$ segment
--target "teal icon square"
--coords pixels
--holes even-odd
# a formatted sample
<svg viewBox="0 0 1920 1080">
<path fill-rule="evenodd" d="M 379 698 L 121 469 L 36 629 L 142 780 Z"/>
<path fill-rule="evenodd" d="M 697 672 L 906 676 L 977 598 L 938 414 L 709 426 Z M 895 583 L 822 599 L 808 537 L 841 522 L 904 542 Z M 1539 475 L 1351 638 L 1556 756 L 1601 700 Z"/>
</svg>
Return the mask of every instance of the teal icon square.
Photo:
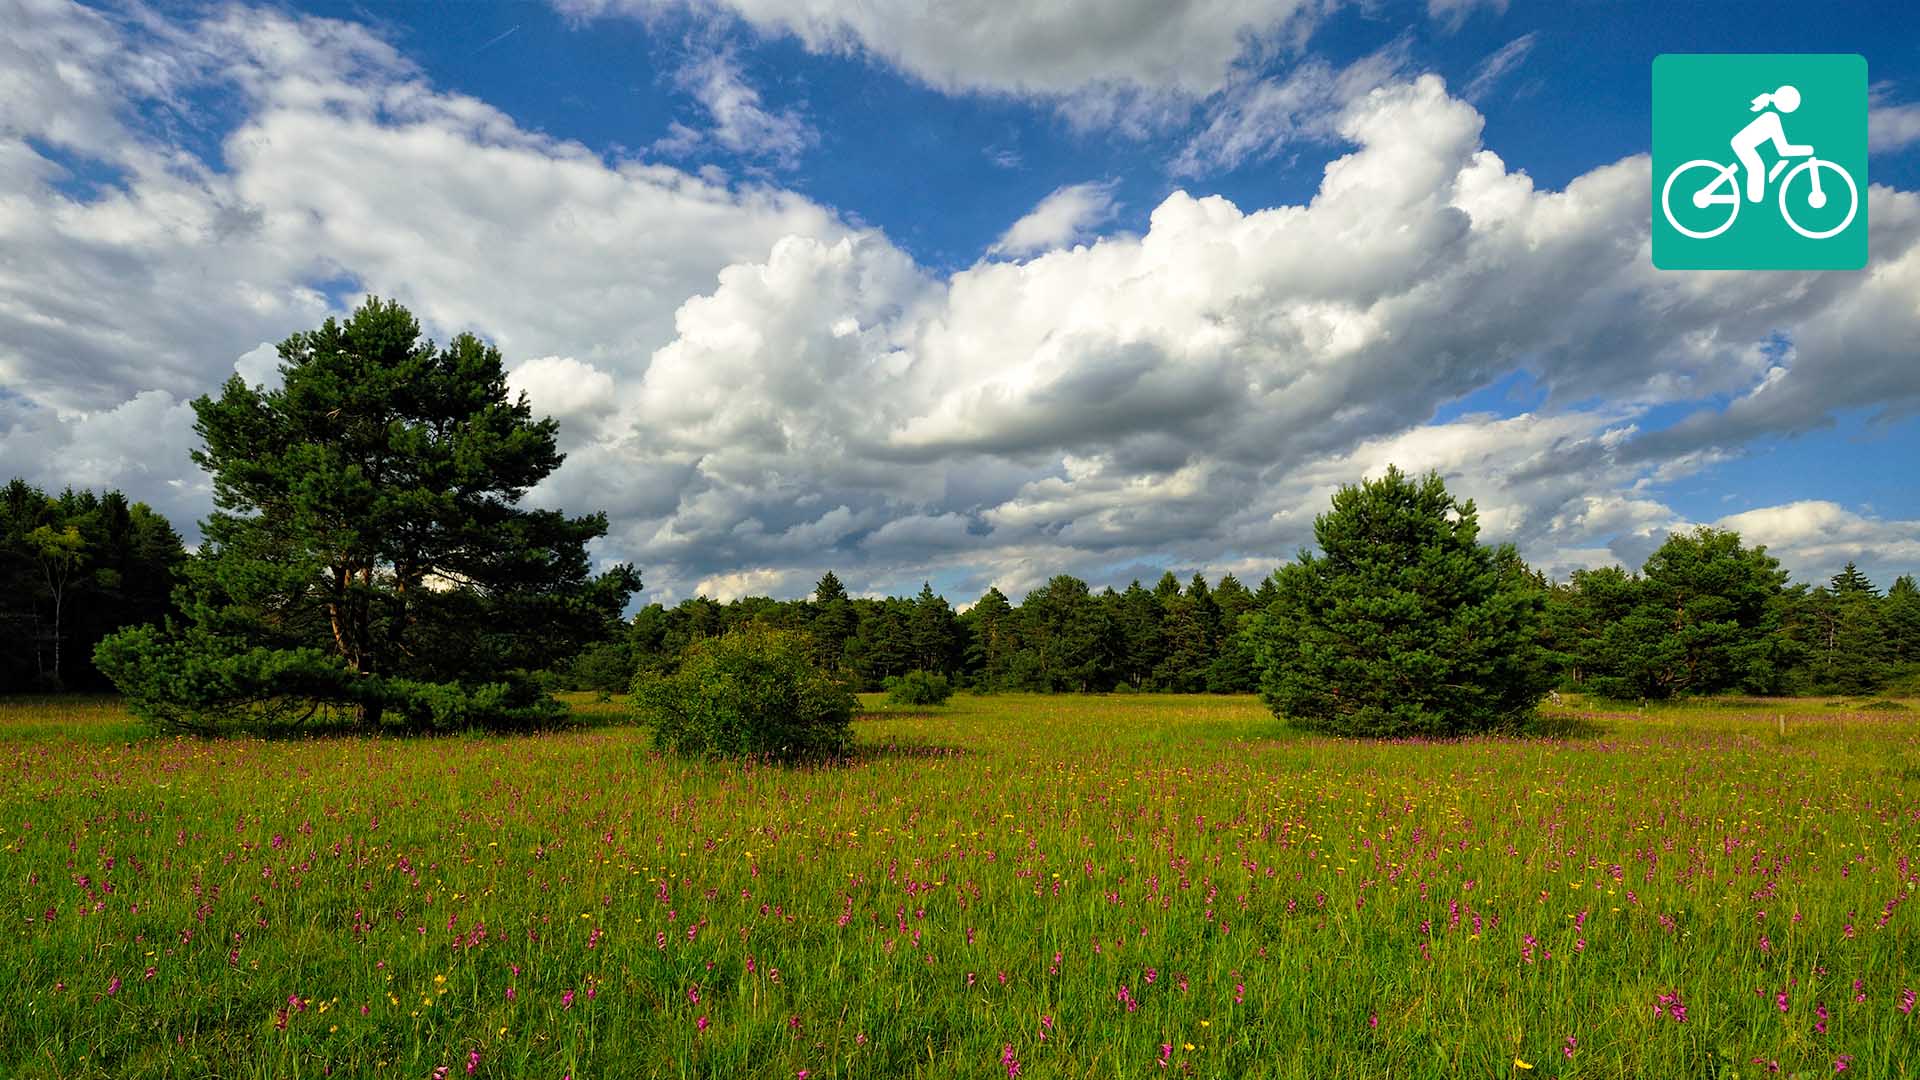
<svg viewBox="0 0 1920 1080">
<path fill-rule="evenodd" d="M 1657 269 L 1858 270 L 1868 260 L 1868 76 L 1865 58 L 1856 54 L 1662 54 L 1652 67 L 1652 260 Z"/>
</svg>

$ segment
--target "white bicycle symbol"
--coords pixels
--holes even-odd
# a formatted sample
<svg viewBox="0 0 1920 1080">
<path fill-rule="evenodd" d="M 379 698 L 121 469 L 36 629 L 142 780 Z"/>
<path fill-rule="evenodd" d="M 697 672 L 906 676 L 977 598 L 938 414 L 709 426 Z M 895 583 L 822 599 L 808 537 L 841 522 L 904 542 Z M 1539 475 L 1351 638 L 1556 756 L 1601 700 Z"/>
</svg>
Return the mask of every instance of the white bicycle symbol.
<svg viewBox="0 0 1920 1080">
<path fill-rule="evenodd" d="M 1696 159 L 1681 164 L 1670 173 L 1662 189 L 1661 200 L 1663 212 L 1676 230 L 1692 239 L 1708 239 L 1724 233 L 1736 220 L 1741 202 L 1738 163 L 1727 164 L 1705 159 Z M 1791 170 L 1778 186 L 1780 212 L 1794 232 L 1810 239 L 1822 239 L 1836 235 L 1846 229 L 1857 212 L 1859 198 L 1856 183 L 1846 169 L 1832 161 L 1809 157 Z M 1845 182 L 1849 203 L 1846 215 L 1837 225 L 1825 230 L 1809 230 L 1794 220 L 1789 195 L 1796 177 L 1807 173 L 1813 184 L 1806 200 L 1808 208 L 1819 210 L 1826 206 L 1829 197 L 1821 184 L 1821 170 L 1830 170 Z M 1712 229 L 1696 230 L 1681 224 L 1672 211 L 1671 194 L 1680 175 L 1698 169 L 1711 170 L 1714 176 L 1691 194 L 1690 200 L 1695 209 L 1724 204 L 1727 208 L 1725 220 Z M 1771 184 L 1788 163 L 1785 158 L 1774 162 L 1766 181 Z"/>
</svg>

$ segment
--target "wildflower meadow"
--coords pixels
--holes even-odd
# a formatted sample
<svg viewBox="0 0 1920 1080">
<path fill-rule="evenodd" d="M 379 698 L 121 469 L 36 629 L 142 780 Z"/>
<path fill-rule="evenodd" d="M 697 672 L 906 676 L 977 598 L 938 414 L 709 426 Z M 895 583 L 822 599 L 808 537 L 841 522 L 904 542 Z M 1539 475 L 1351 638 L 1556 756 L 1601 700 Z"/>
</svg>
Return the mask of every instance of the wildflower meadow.
<svg viewBox="0 0 1920 1080">
<path fill-rule="evenodd" d="M 800 768 L 690 762 L 657 754 L 615 703 L 573 702 L 582 726 L 537 736 L 154 739 L 107 699 L 0 702 L 0 887 L 11 923 L 0 964 L 0 1075 L 11 1077 L 826 1077 L 1911 1076 L 1920 1071 L 1920 911 L 1920 727 L 1912 710 L 1813 700 L 1621 710 L 1575 702 L 1545 710 L 1547 737 L 1375 742 L 1300 736 L 1249 697 L 968 696 L 918 711 L 867 698 L 849 760 Z"/>
</svg>

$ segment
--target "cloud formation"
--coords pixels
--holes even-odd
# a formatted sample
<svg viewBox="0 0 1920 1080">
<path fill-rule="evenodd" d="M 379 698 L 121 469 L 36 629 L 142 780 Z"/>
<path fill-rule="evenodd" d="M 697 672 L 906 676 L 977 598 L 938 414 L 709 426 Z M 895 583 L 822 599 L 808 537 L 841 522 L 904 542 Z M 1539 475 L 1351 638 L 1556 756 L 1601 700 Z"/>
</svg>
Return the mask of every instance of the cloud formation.
<svg viewBox="0 0 1920 1080">
<path fill-rule="evenodd" d="M 914 0 L 554 0 L 559 11 L 580 18 L 625 15 L 644 18 L 675 11 L 738 18 L 765 35 L 792 35 L 815 53 L 862 53 L 941 90 L 1063 96 L 1091 91 L 1165 93 L 1197 98 L 1220 88 L 1233 64 L 1259 43 L 1306 32 L 1324 5 L 1305 0 L 1198 0 L 1179 4 L 1155 0 L 1059 0 L 1044 4 L 1007 4 L 998 0 L 945 0 L 934 5 Z"/>
<path fill-rule="evenodd" d="M 793 108 L 770 110 L 764 105 L 760 92 L 748 80 L 737 58 L 730 50 L 701 48 L 679 68 L 674 77 L 675 85 L 694 99 L 708 116 L 705 130 L 674 121 L 667 136 L 655 143 L 655 150 L 675 157 L 690 155 L 708 144 L 739 156 L 764 160 L 782 169 L 796 168 L 803 154 L 820 142 L 818 132 Z"/>
<path fill-rule="evenodd" d="M 1007 229 L 989 250 L 993 254 L 1028 255 L 1052 248 L 1067 246 L 1085 238 L 1089 232 L 1110 219 L 1119 207 L 1114 198 L 1115 183 L 1109 181 L 1084 183 L 1059 187 Z"/>
<path fill-rule="evenodd" d="M 1141 234 L 1090 236 L 1114 197 L 1098 185 L 1063 188 L 1006 230 L 999 257 L 947 274 L 920 265 L 887 236 L 776 186 L 724 185 L 650 161 L 611 157 L 525 129 L 484 102 L 439 89 L 365 27 L 235 8 L 189 24 L 122 20 L 34 0 L 0 57 L 0 247 L 0 351 L 0 470 L 55 484 L 121 485 L 186 524 L 208 508 L 204 480 L 184 458 L 192 439 L 186 401 L 234 371 L 266 379 L 273 342 L 376 290 L 411 305 L 439 335 L 474 328 L 501 345 L 516 389 L 562 420 L 568 463 L 531 497 L 545 505 L 607 510 L 615 528 L 598 553 L 639 562 L 655 598 L 765 590 L 796 596 L 832 566 L 858 591 L 944 582 L 960 597 L 996 583 L 1014 595 L 1062 570 L 1103 583 L 1156 565 L 1258 576 L 1303 543 L 1333 488 L 1386 467 L 1439 470 L 1481 506 L 1487 531 L 1552 571 L 1638 554 L 1686 519 L 1658 497 L 1659 486 L 1739 452 L 1755 437 L 1818 427 L 1846 407 L 1910 416 L 1920 404 L 1920 197 L 1871 188 L 1873 268 L 1863 274 L 1772 274 L 1763 293 L 1740 275 L 1654 272 L 1647 254 L 1649 164 L 1639 155 L 1593 168 L 1559 190 L 1544 190 L 1481 143 L 1481 114 L 1441 83 L 1391 58 L 1317 75 L 1313 93 L 1250 83 L 1242 106 L 1209 119 L 1197 160 L 1255 160 L 1307 132 L 1331 157 L 1310 200 L 1259 209 L 1180 190 L 1158 203 Z M 1911 528 L 1829 504 L 1791 504 L 1738 517 L 1804 573 L 1821 573 L 1846 550 L 1912 570 Z M 1435 413 L 1519 369 L 1545 398 L 1517 416 Z M 217 131 L 151 123 L 189 94 L 222 102 Z"/>
</svg>

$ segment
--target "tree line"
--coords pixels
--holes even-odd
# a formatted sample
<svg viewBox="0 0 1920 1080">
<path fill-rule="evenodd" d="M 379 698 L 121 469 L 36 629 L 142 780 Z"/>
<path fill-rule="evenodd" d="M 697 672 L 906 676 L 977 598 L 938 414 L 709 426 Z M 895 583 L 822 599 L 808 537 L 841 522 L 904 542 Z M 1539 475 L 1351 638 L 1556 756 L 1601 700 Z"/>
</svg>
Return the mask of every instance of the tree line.
<svg viewBox="0 0 1920 1080">
<path fill-rule="evenodd" d="M 649 603 L 610 638 L 590 646 L 552 675 L 562 687 L 622 691 L 637 674 L 672 672 L 688 645 L 750 625 L 807 632 L 820 660 L 866 692 L 917 669 L 981 691 L 1247 693 L 1261 688 L 1252 621 L 1282 597 L 1273 575 L 1251 590 L 1230 573 L 1213 582 L 1196 572 L 1184 584 L 1169 571 L 1152 584 L 1094 590 L 1077 576 L 1057 575 L 1015 604 L 991 587 L 961 613 L 927 584 L 915 596 L 851 597 L 836 574 L 828 570 L 805 599 L 746 597 L 723 603 L 700 595 L 670 607 Z M 1852 562 L 1825 584 L 1795 584 L 1763 548 L 1745 546 L 1734 531 L 1703 528 L 1673 535 L 1637 570 L 1609 567 L 1574 572 L 1566 582 L 1553 582 L 1507 553 L 1500 569 L 1538 597 L 1540 658 L 1558 687 L 1629 700 L 1734 692 L 1757 694 L 1865 694 L 1920 684 L 1920 592 L 1912 576 L 1901 576 L 1883 593 Z"/>
<path fill-rule="evenodd" d="M 830 571 L 804 600 L 696 598 L 622 617 L 641 580 L 628 564 L 593 573 L 586 546 L 607 532 L 606 516 L 527 507 L 522 497 L 559 467 L 558 424 L 509 391 L 499 351 L 468 333 L 436 346 L 401 305 L 372 298 L 351 314 L 281 342 L 278 386 L 250 385 L 238 377 L 190 404 L 215 507 L 191 556 L 165 519 L 116 492 L 47 494 L 15 480 L 0 507 L 2 688 L 115 685 L 135 713 L 166 729 L 297 727 L 310 722 L 369 730 L 528 727 L 566 714 L 549 690 L 570 685 L 617 691 L 677 674 L 692 655 L 728 671 L 759 652 L 704 647 L 742 629 L 784 636 L 762 642 L 769 657 L 799 641 L 833 683 L 871 691 L 913 674 L 989 692 L 1260 692 L 1277 713 L 1324 730 L 1363 734 L 1515 729 L 1553 684 L 1629 699 L 1717 693 L 1865 693 L 1920 684 L 1920 597 L 1910 576 L 1882 591 L 1853 565 L 1820 586 L 1790 584 L 1777 559 L 1726 531 L 1704 528 L 1672 536 L 1638 569 L 1598 568 L 1552 583 L 1506 546 L 1481 544 L 1473 502 L 1452 497 L 1437 476 L 1387 475 L 1342 489 L 1314 524 L 1315 545 L 1250 588 L 1230 574 L 1095 590 L 1074 575 L 1057 575 L 1015 602 L 993 587 L 960 611 L 927 585 L 909 597 L 855 598 Z"/>
<path fill-rule="evenodd" d="M 172 608 L 171 595 L 187 557 L 180 536 L 163 516 L 119 491 L 64 490 L 55 496 L 16 477 L 0 491 L 0 692 L 106 689 L 111 685 L 92 662 L 96 643 L 122 626 L 159 623 Z"/>
</svg>

